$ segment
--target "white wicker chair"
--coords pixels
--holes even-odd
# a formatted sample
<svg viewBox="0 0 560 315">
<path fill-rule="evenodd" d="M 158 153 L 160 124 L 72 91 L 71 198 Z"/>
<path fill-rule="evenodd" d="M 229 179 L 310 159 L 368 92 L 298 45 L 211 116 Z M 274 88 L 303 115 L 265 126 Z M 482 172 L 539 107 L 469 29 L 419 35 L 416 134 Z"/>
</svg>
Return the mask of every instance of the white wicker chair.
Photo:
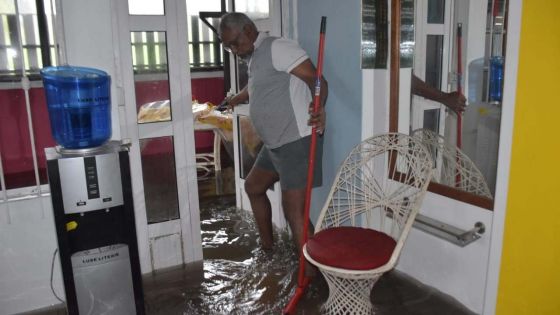
<svg viewBox="0 0 560 315">
<path fill-rule="evenodd" d="M 420 139 L 428 148 L 433 157 L 435 169 L 432 180 L 438 183 L 481 196 L 492 199 L 493 197 L 486 180 L 481 172 L 470 158 L 461 150 L 454 145 L 446 143 L 445 138 L 438 134 L 430 130 L 424 129 L 418 129 L 412 132 L 413 137 Z"/>
<path fill-rule="evenodd" d="M 305 245 L 303 251 L 307 260 L 319 268 L 327 280 L 329 288 L 329 296 L 321 311 L 331 314 L 373 314 L 373 307 L 370 301 L 370 293 L 373 286 L 380 276 L 394 267 L 427 189 L 432 169 L 431 157 L 426 147 L 416 138 L 404 134 L 390 133 L 372 137 L 364 141 L 354 148 L 340 167 L 327 201 L 320 214 L 316 226 L 316 233 Z"/>
</svg>

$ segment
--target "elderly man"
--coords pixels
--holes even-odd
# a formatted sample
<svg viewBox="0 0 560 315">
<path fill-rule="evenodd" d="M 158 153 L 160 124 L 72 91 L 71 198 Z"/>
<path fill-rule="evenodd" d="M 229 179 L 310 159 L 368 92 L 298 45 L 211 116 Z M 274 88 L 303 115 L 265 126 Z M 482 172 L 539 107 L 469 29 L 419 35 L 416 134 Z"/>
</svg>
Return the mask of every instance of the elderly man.
<svg viewBox="0 0 560 315">
<path fill-rule="evenodd" d="M 258 228 L 262 249 L 269 249 L 273 248 L 273 240 L 270 202 L 265 192 L 279 180 L 282 191 L 282 206 L 296 243 L 299 248 L 303 237 L 304 208 L 311 126 L 315 126 L 321 136 L 325 127 L 325 114 L 323 108 L 327 95 L 327 84 L 323 77 L 321 88 L 321 105 L 318 113 L 312 113 L 311 109 L 315 80 L 316 70 L 306 53 L 295 41 L 271 36 L 258 31 L 254 23 L 243 13 L 229 13 L 222 17 L 219 29 L 221 39 L 224 49 L 248 61 L 249 82 L 246 87 L 226 100 L 232 107 L 250 100 L 250 117 L 257 133 L 264 144 L 245 182 L 245 189 L 249 197 Z M 316 163 L 313 182 L 315 187 L 321 185 L 322 177 L 321 167 L 322 145 L 322 136 L 317 141 Z M 307 267 L 310 276 L 312 271 Z"/>
</svg>

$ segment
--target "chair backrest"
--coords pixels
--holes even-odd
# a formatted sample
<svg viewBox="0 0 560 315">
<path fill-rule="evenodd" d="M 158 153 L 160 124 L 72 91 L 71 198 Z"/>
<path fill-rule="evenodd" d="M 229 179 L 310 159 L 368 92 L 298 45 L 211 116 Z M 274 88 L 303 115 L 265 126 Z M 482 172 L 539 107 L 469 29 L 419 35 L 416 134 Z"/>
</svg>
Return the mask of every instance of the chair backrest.
<svg viewBox="0 0 560 315">
<path fill-rule="evenodd" d="M 458 189 L 467 192 L 492 199 L 493 197 L 486 180 L 481 172 L 470 158 L 461 150 L 457 146 L 447 143 L 444 137 L 430 130 L 424 129 L 418 129 L 412 132 L 413 137 L 420 139 L 425 144 L 432 155 L 435 169 L 432 176 L 432 180 L 438 183 Z"/>
<path fill-rule="evenodd" d="M 352 150 L 339 169 L 328 198 L 320 214 L 316 227 L 316 232 L 329 227 L 348 226 L 367 227 L 383 232 L 397 241 L 405 238 L 414 220 L 426 191 L 432 171 L 432 158 L 426 147 L 418 139 L 407 135 L 395 133 L 390 133 L 375 136 L 363 141 Z"/>
</svg>

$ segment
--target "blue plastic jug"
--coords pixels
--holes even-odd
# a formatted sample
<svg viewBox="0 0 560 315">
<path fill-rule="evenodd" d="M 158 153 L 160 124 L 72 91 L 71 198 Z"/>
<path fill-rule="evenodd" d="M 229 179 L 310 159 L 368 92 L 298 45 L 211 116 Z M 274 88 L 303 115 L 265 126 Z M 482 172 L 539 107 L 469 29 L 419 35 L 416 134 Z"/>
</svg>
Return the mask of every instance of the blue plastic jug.
<svg viewBox="0 0 560 315">
<path fill-rule="evenodd" d="M 100 146 L 111 138 L 111 111 L 110 88 L 110 77 L 106 72 L 92 68 L 68 66 L 45 67 L 41 71 L 53 137 L 58 144 L 69 149 L 79 149 Z"/>
<path fill-rule="evenodd" d="M 500 56 L 494 56 L 490 58 L 490 68 L 489 93 L 489 97 L 490 101 L 497 102 L 501 102 L 502 100 L 503 74 L 504 76 L 504 58 Z"/>
</svg>

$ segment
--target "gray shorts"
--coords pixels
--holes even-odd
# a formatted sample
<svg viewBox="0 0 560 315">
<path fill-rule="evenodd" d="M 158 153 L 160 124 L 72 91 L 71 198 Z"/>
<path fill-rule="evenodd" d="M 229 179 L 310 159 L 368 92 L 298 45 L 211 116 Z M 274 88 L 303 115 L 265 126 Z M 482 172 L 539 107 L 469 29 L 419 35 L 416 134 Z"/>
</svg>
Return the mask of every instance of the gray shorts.
<svg viewBox="0 0 560 315">
<path fill-rule="evenodd" d="M 263 145 L 257 157 L 254 166 L 277 173 L 279 177 L 282 190 L 291 190 L 304 189 L 307 184 L 307 178 L 309 158 L 309 154 L 311 139 L 311 135 L 287 144 L 277 148 L 269 149 Z M 323 140 L 323 136 L 317 136 L 314 171 L 313 187 L 321 186 L 322 182 L 322 162 Z"/>
</svg>

